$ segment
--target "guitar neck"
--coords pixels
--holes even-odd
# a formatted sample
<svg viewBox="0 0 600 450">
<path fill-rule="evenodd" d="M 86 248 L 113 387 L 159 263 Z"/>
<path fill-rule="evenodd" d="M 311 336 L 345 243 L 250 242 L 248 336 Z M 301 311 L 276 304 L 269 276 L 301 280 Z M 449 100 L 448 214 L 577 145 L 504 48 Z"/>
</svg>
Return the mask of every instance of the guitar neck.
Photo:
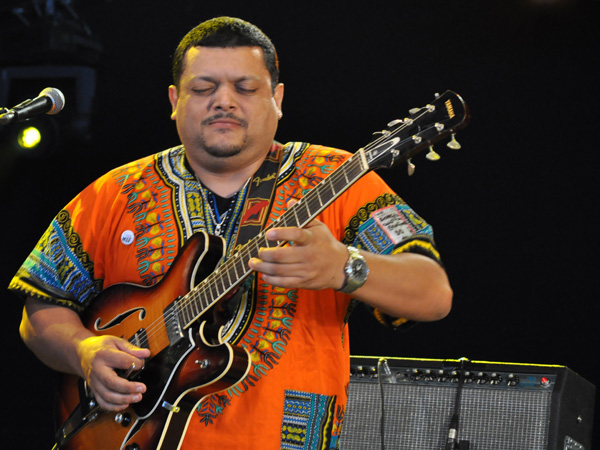
<svg viewBox="0 0 600 450">
<path fill-rule="evenodd" d="M 179 303 L 178 309 L 181 326 L 188 329 L 200 316 L 205 311 L 221 299 L 234 291 L 252 272 L 248 265 L 250 260 L 258 255 L 260 248 L 280 246 L 284 242 L 274 242 L 266 239 L 266 231 L 272 228 L 281 227 L 304 227 L 314 219 L 344 192 L 370 170 L 362 148 L 342 164 L 338 169 L 312 189 L 308 191 L 306 195 L 243 247 L 222 265 L 188 293 Z"/>
</svg>

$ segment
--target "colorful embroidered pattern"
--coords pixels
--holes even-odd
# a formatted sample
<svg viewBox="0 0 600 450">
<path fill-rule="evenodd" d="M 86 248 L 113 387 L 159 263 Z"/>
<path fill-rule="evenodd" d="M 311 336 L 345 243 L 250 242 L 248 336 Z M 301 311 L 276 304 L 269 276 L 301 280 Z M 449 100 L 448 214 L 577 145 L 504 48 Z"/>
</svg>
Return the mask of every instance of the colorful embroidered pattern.
<svg viewBox="0 0 600 450">
<path fill-rule="evenodd" d="M 288 390 L 285 395 L 281 440 L 281 449 L 290 450 L 317 450 L 328 449 L 335 415 L 335 397 Z"/>
<path fill-rule="evenodd" d="M 70 213 L 63 209 L 52 222 L 30 255 L 11 282 L 9 288 L 46 301 L 51 298 L 54 303 L 70 307 L 79 311 L 83 310 L 82 304 L 86 304 L 91 297 L 95 296 L 102 284 L 102 280 L 94 280 L 94 264 L 83 248 L 80 237 L 72 228 Z"/>
</svg>

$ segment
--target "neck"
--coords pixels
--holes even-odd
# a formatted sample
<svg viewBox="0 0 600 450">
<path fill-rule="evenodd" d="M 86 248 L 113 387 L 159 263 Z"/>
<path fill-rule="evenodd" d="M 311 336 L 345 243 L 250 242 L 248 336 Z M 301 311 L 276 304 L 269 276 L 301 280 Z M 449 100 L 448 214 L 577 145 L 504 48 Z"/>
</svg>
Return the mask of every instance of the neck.
<svg viewBox="0 0 600 450">
<path fill-rule="evenodd" d="M 256 173 L 263 163 L 265 159 L 256 160 L 244 165 L 231 168 L 227 161 L 223 161 L 223 164 L 216 166 L 210 166 L 200 163 L 187 155 L 187 161 L 192 171 L 203 185 L 215 194 L 225 198 L 233 197 L 246 183 L 250 177 Z"/>
</svg>

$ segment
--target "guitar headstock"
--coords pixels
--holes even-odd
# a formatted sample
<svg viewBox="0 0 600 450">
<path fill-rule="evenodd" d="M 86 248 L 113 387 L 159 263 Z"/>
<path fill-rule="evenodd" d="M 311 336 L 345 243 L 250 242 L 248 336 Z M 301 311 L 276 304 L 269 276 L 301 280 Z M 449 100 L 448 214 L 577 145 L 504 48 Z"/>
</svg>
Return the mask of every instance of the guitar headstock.
<svg viewBox="0 0 600 450">
<path fill-rule="evenodd" d="M 428 159 L 434 160 L 439 159 L 439 155 L 432 150 L 433 144 L 450 135 L 453 139 L 446 145 L 453 149 L 461 148 L 454 137 L 456 131 L 466 126 L 470 117 L 467 105 L 459 95 L 451 91 L 447 91 L 441 95 L 437 95 L 431 103 L 419 108 L 411 109 L 407 118 L 391 121 L 385 130 L 378 132 L 379 136 L 370 143 L 363 149 L 370 169 L 389 168 L 400 162 L 409 161 L 412 156 L 429 147 Z"/>
</svg>

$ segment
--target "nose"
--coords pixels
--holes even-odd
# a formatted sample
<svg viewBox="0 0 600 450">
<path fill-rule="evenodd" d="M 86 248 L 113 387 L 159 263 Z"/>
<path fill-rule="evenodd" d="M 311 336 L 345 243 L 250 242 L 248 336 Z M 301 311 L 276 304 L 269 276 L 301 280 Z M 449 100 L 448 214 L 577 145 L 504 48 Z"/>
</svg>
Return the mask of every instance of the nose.
<svg viewBox="0 0 600 450">
<path fill-rule="evenodd" d="M 235 91 L 230 87 L 225 85 L 221 85 L 216 90 L 214 94 L 214 100 L 212 106 L 213 109 L 219 111 L 232 111 L 237 109 L 237 102 L 235 96 Z"/>
</svg>

